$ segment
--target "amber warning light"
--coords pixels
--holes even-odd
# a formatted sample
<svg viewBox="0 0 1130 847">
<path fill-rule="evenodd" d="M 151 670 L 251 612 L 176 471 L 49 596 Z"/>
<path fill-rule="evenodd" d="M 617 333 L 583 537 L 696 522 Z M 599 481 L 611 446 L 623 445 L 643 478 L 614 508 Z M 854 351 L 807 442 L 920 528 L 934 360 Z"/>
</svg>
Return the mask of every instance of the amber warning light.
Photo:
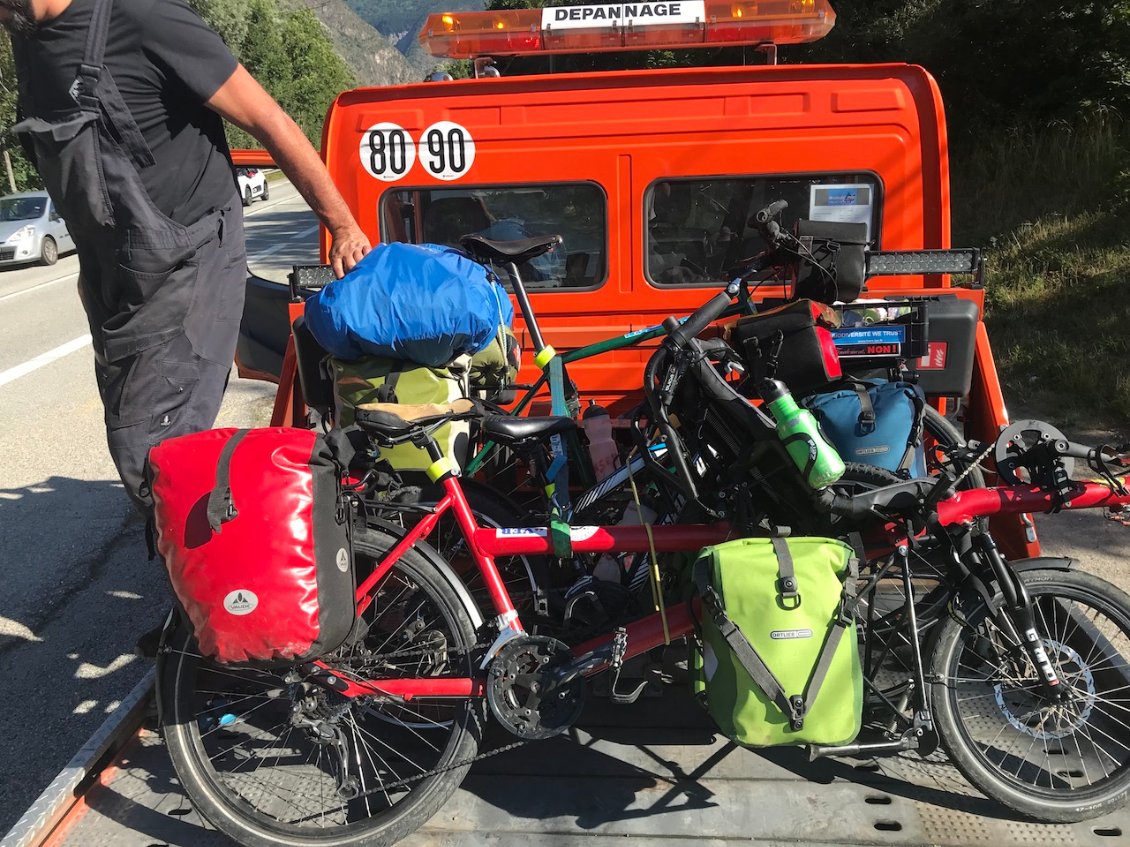
<svg viewBox="0 0 1130 847">
<path fill-rule="evenodd" d="M 451 12 L 431 14 L 419 36 L 421 44 L 435 57 L 470 58 L 475 56 L 687 48 L 709 46 L 806 43 L 820 39 L 833 28 L 836 16 L 827 0 L 759 0 L 755 2 L 710 2 L 706 0 L 665 0 L 667 1 L 574 6 L 487 12 Z"/>
</svg>

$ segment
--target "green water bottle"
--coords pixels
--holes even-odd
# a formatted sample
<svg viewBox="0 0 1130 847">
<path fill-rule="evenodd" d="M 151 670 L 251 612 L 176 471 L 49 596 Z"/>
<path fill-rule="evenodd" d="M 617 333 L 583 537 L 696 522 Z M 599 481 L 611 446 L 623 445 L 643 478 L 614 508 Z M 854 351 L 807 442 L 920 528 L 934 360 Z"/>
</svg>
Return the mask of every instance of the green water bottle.
<svg viewBox="0 0 1130 847">
<path fill-rule="evenodd" d="M 806 409 L 800 408 L 786 386 L 781 381 L 766 379 L 760 385 L 760 393 L 776 423 L 776 430 L 788 453 L 809 484 L 814 489 L 822 489 L 837 481 L 845 473 L 845 465 L 835 448 L 824 438 L 813 415 Z"/>
</svg>

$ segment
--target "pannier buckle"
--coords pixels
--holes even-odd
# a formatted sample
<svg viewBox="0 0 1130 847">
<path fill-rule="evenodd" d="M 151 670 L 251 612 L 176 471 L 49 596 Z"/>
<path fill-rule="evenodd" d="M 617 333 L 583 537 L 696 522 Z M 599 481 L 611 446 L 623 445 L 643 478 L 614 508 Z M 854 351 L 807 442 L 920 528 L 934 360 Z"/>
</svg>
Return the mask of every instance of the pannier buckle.
<svg viewBox="0 0 1130 847">
<path fill-rule="evenodd" d="M 789 697 L 789 703 L 791 712 L 790 717 L 790 728 L 794 731 L 799 731 L 803 728 L 805 707 L 803 696 L 798 696 Z"/>
<path fill-rule="evenodd" d="M 792 599 L 798 597 L 798 585 L 795 577 L 782 577 L 777 580 L 777 590 L 782 596 L 788 599 Z"/>
</svg>

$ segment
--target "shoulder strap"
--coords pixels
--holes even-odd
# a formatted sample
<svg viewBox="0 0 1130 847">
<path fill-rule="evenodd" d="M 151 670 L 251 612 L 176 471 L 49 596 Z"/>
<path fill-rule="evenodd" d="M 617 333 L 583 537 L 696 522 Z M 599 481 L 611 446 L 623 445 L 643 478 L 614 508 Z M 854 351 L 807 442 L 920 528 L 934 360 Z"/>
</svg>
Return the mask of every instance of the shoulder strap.
<svg viewBox="0 0 1130 847">
<path fill-rule="evenodd" d="M 787 716 L 793 729 L 800 729 L 803 725 L 803 699 L 788 697 L 779 682 L 752 645 L 736 625 L 726 614 L 720 599 L 711 584 L 709 575 L 710 561 L 706 556 L 695 561 L 693 569 L 693 578 L 704 607 L 711 617 L 715 625 L 752 680 L 764 694 L 774 702 L 783 715 Z"/>
<path fill-rule="evenodd" d="M 379 402 L 397 404 L 398 402 L 396 391 L 396 386 L 402 374 L 405 364 L 398 360 L 393 365 L 383 384 L 377 390 L 377 397 Z"/>
<path fill-rule="evenodd" d="M 233 500 L 230 481 L 230 464 L 237 445 L 251 430 L 242 428 L 236 432 L 223 447 L 218 459 L 214 486 L 209 495 L 207 506 L 207 514 L 209 525 L 214 533 L 220 533 L 222 524 L 239 515 Z"/>
<path fill-rule="evenodd" d="M 79 105 L 88 110 L 97 111 L 101 108 L 96 94 L 103 69 L 104 58 L 113 0 L 95 0 L 94 6 L 85 44 L 83 59 L 77 77 L 79 84 L 75 95 Z"/>
<path fill-rule="evenodd" d="M 910 432 L 908 436 L 907 446 L 899 466 L 900 470 L 909 472 L 913 467 L 916 449 L 921 442 L 923 435 L 925 398 L 917 386 L 903 383 L 902 388 L 910 395 L 914 408 L 914 415 Z"/>
<path fill-rule="evenodd" d="M 139 169 L 155 165 L 155 158 L 127 107 L 118 88 L 104 65 L 105 52 L 114 0 L 96 0 L 84 49 L 84 57 L 78 72 L 74 89 L 75 99 L 84 111 L 99 113 L 116 138 L 121 147 Z"/>
<path fill-rule="evenodd" d="M 840 607 L 835 621 L 826 638 L 817 662 L 806 686 L 803 701 L 805 714 L 811 708 L 825 679 L 841 639 L 854 617 L 858 601 L 855 582 L 858 577 L 858 560 L 853 557 L 849 559 L 845 575 Z"/>
<path fill-rule="evenodd" d="M 784 600 L 793 601 L 799 606 L 799 594 L 793 559 L 786 540 L 780 537 L 772 537 L 770 540 L 778 562 L 779 579 L 777 585 L 778 592 Z"/>
</svg>

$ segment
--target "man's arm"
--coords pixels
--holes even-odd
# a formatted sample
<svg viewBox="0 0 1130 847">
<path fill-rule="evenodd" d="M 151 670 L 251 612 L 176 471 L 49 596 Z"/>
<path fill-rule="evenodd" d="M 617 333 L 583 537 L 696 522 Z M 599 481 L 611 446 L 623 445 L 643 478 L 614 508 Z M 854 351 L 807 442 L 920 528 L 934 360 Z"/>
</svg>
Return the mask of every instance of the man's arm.
<svg viewBox="0 0 1130 847">
<path fill-rule="evenodd" d="M 298 126 L 240 63 L 232 75 L 207 102 L 207 106 L 257 139 L 270 154 L 329 231 L 332 239 L 330 260 L 339 279 L 370 251 L 370 242 L 355 220 L 345 201 L 334 184 L 319 155 Z"/>
</svg>

